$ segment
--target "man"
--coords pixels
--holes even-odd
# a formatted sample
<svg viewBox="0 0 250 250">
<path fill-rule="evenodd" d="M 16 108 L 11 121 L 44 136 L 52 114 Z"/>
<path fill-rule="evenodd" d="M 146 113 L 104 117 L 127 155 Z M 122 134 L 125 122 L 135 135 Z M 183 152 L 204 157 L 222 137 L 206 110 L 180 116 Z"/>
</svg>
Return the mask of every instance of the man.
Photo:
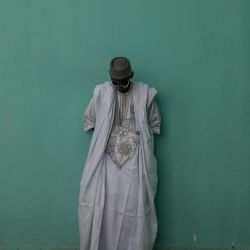
<svg viewBox="0 0 250 250">
<path fill-rule="evenodd" d="M 160 134 L 160 126 L 161 118 L 155 97 L 157 90 L 145 83 L 132 81 L 133 73 L 129 59 L 125 57 L 116 57 L 111 60 L 109 72 L 111 79 L 95 86 L 93 95 L 84 113 L 83 124 L 84 131 L 94 128 L 91 143 L 81 180 L 78 210 L 80 235 L 80 250 L 152 250 L 156 236 L 158 225 L 154 202 L 157 186 L 157 161 L 154 154 L 154 139 L 153 134 Z"/>
</svg>

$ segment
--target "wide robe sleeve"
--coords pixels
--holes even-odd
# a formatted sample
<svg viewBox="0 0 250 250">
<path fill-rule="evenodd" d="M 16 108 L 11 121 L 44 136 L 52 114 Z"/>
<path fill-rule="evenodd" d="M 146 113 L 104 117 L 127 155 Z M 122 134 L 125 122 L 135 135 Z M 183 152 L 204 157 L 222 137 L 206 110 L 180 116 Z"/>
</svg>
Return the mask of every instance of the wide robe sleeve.
<svg viewBox="0 0 250 250">
<path fill-rule="evenodd" d="M 151 87 L 150 86 L 148 94 L 147 113 L 149 126 L 151 127 L 153 133 L 158 134 L 160 134 L 161 122 L 161 115 L 158 106 L 155 96 L 157 94 L 157 90 L 155 88 Z"/>
<path fill-rule="evenodd" d="M 95 127 L 96 119 L 96 110 L 95 99 L 94 95 L 93 95 L 83 115 L 82 123 L 82 127 L 84 131 L 86 131 L 91 129 Z"/>
</svg>

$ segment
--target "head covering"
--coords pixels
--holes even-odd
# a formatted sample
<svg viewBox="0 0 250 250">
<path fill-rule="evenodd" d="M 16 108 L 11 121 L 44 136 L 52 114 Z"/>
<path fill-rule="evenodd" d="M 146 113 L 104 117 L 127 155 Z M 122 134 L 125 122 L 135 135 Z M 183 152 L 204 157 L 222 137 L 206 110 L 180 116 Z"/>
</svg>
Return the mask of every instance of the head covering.
<svg viewBox="0 0 250 250">
<path fill-rule="evenodd" d="M 116 57 L 111 60 L 110 65 L 109 73 L 112 78 L 117 79 L 124 79 L 130 77 L 131 77 L 131 65 L 129 59 L 125 57 Z"/>
</svg>

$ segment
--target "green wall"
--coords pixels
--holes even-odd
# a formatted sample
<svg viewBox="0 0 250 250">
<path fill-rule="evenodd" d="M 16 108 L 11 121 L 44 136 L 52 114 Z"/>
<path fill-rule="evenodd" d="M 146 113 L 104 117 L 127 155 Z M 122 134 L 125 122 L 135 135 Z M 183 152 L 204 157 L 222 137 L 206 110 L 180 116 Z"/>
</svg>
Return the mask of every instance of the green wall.
<svg viewBox="0 0 250 250">
<path fill-rule="evenodd" d="M 155 152 L 158 159 L 159 184 L 156 199 L 159 227 L 156 245 L 178 247 L 211 247 L 250 246 L 250 141 L 250 1 L 246 0 L 147 0 L 107 1 L 87 0 L 0 0 L 0 248 L 24 247 L 79 247 L 77 209 L 81 175 L 91 139 L 91 132 L 82 131 L 82 115 L 91 96 L 95 85 L 109 79 L 108 70 L 110 58 L 121 55 L 129 57 L 135 72 L 134 80 L 143 81 L 155 87 L 158 91 L 157 99 L 162 116 L 162 129 L 160 135 L 155 135 Z"/>
</svg>

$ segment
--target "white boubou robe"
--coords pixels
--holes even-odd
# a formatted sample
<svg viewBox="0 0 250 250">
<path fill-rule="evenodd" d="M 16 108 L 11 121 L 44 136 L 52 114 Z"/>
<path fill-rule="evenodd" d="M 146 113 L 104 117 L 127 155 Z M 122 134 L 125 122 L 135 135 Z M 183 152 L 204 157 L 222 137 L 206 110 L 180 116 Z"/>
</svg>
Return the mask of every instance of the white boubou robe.
<svg viewBox="0 0 250 250">
<path fill-rule="evenodd" d="M 93 97 L 95 108 L 95 121 L 88 126 L 94 127 L 91 143 L 81 178 L 78 211 L 78 215 L 80 235 L 80 250 L 99 250 L 103 248 L 99 244 L 99 238 L 105 200 L 105 187 L 104 183 L 105 169 L 104 165 L 105 163 L 103 155 L 112 127 L 115 112 L 116 96 L 114 90 L 109 81 L 104 82 L 95 86 Z M 156 237 L 158 225 L 154 200 L 157 188 L 158 179 L 157 174 L 157 161 L 154 152 L 154 139 L 153 132 L 149 124 L 147 114 L 147 109 L 154 99 L 157 93 L 156 89 L 143 82 L 133 82 L 133 87 L 132 91 L 137 129 L 140 133 L 139 160 L 138 159 L 139 177 L 138 206 L 132 236 L 130 240 L 130 246 L 128 250 L 152 250 Z M 114 245 L 114 249 L 104 249 L 107 250 L 119 250 Z M 110 237 L 109 241 L 114 240 Z"/>
</svg>

